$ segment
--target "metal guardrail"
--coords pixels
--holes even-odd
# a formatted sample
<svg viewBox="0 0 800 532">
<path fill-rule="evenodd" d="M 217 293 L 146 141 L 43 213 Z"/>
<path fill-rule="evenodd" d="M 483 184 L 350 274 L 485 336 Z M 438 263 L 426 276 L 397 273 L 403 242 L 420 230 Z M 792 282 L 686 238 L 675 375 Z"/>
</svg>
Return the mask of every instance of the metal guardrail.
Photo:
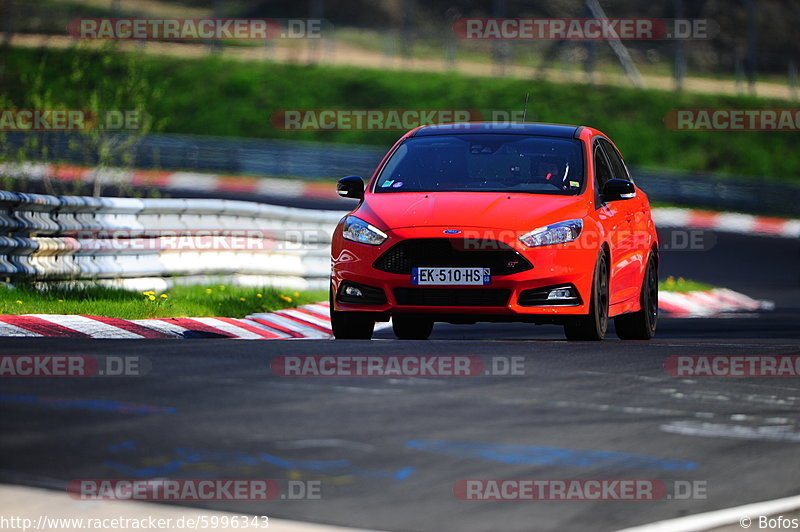
<svg viewBox="0 0 800 532">
<path fill-rule="evenodd" d="M 14 280 L 130 280 L 125 287 L 149 286 L 147 279 L 171 279 L 175 282 L 196 280 L 200 277 L 236 277 L 240 283 L 306 289 L 327 289 L 330 272 L 329 246 L 333 229 L 344 212 L 301 209 L 249 202 L 211 199 L 161 199 L 97 198 L 77 196 L 51 196 L 0 191 L 0 276 Z"/>
<path fill-rule="evenodd" d="M 769 215 L 798 217 L 800 213 L 800 185 L 790 182 L 765 179 L 731 179 L 702 174 L 694 175 L 663 170 L 639 170 L 634 171 L 635 182 L 646 192 L 651 201 L 706 208 L 723 211 L 740 211 Z"/>
<path fill-rule="evenodd" d="M 297 177 L 306 180 L 332 179 L 354 174 L 370 176 L 388 147 L 266 139 L 255 139 L 169 134 L 155 134 L 143 137 L 133 149 L 130 164 L 136 168 L 156 168 L 166 170 L 192 170 L 260 175 Z M 800 185 L 792 182 L 758 178 L 737 178 L 685 172 L 633 168 L 632 173 L 652 201 L 681 204 L 687 206 L 795 217 L 800 216 Z M 14 154 L 21 149 L 28 160 L 41 160 L 45 152 L 49 160 L 95 167 L 96 159 L 80 134 L 60 132 L 8 132 L 4 139 L 6 153 Z M 121 158 L 117 161 L 109 161 L 110 166 L 122 166 L 126 163 Z M 214 192 L 197 191 L 201 194 L 214 198 Z M 25 143 L 37 134 L 35 143 Z"/>
<path fill-rule="evenodd" d="M 175 284 L 207 283 L 223 279 L 233 284 L 312 290 L 327 290 L 330 274 L 330 244 L 333 230 L 345 211 L 304 209 L 251 202 L 214 199 L 146 199 L 25 194 L 0 190 L 0 277 L 13 281 L 91 281 L 132 289 L 162 289 Z M 719 230 L 797 238 L 800 233 L 800 220 L 778 221 L 733 213 L 722 213 L 713 220 L 704 219 L 702 226 Z M 691 227 L 693 212 L 687 209 L 659 208 L 652 211 L 657 224 L 664 227 Z"/>
<path fill-rule="evenodd" d="M 305 179 L 319 179 L 355 174 L 370 175 L 380 161 L 388 147 L 300 141 L 173 134 L 151 134 L 140 139 L 130 151 L 107 163 L 111 166 L 131 166 L 144 169 L 185 170 L 299 177 Z M 96 152 L 87 142 L 85 135 L 67 132 L 6 132 L 4 140 L 6 154 L 15 155 L 21 150 L 27 160 L 39 161 L 46 155 L 49 160 L 95 167 L 98 163 Z M 36 142 L 30 142 L 35 136 Z"/>
</svg>

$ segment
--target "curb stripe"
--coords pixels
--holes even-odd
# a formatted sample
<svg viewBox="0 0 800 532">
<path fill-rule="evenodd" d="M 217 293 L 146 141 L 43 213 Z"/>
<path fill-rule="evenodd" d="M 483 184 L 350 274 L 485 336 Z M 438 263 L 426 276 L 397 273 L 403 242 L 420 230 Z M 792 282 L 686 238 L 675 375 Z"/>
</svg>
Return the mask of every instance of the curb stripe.
<svg viewBox="0 0 800 532">
<path fill-rule="evenodd" d="M 310 305 L 306 305 L 300 308 L 327 321 L 330 321 L 330 307 L 326 304 L 327 305 L 317 304 L 312 304 Z"/>
<path fill-rule="evenodd" d="M 309 316 L 298 316 L 293 313 L 283 311 L 278 313 L 281 316 L 292 320 L 302 325 L 307 327 L 311 327 L 323 333 L 327 334 L 331 334 L 331 328 L 329 324 L 327 327 L 321 325 L 317 323 L 313 323 L 310 319 L 314 319 Z"/>
<path fill-rule="evenodd" d="M 84 317 L 104 323 L 111 326 L 123 329 L 141 336 L 145 338 L 150 338 L 157 339 L 174 337 L 171 335 L 139 324 L 134 321 L 110 317 L 84 316 Z"/>
<path fill-rule="evenodd" d="M 194 318 L 194 320 L 214 328 L 218 331 L 221 332 L 230 334 L 232 338 L 247 339 L 264 339 L 264 336 L 260 333 L 255 333 L 242 327 L 232 319 L 233 323 L 226 322 L 217 318 L 205 317 L 201 317 L 199 318 Z"/>
<path fill-rule="evenodd" d="M 142 339 L 142 336 L 117 327 L 111 326 L 106 324 L 81 315 L 55 315 L 39 314 L 34 316 L 51 323 L 57 325 L 81 332 L 92 338 Z"/>
<path fill-rule="evenodd" d="M 266 314 L 256 314 L 249 316 L 249 319 L 258 319 L 265 320 L 301 336 L 298 337 L 309 337 L 316 338 L 320 337 L 320 331 L 311 324 L 294 319 L 282 314 L 278 312 Z"/>
<path fill-rule="evenodd" d="M 231 338 L 248 339 L 248 340 L 257 339 L 263 339 L 263 336 L 250 332 L 235 324 L 225 322 L 213 317 L 198 317 L 192 319 L 198 322 L 213 328 L 219 333 L 228 333 Z"/>
<path fill-rule="evenodd" d="M 2 321 L 3 317 L 0 317 L 0 336 L 7 337 L 41 337 L 42 335 L 21 327 Z"/>
<path fill-rule="evenodd" d="M 251 316 L 247 318 L 256 322 L 264 325 L 272 329 L 277 330 L 287 335 L 291 338 L 304 338 L 304 335 L 291 329 L 285 327 L 271 321 L 267 317 L 262 318 L 262 317 Z"/>
<path fill-rule="evenodd" d="M 304 321 L 309 321 L 329 330 L 330 330 L 330 315 L 322 316 L 301 307 L 300 307 L 295 309 L 291 309 L 298 314 L 303 314 L 297 317 L 306 320 Z"/>
<path fill-rule="evenodd" d="M 774 302 L 765 300 L 757 300 L 729 289 L 718 288 L 706 291 L 678 292 L 659 291 L 659 309 L 664 312 L 687 317 L 698 317 L 709 316 L 724 312 L 751 312 L 768 311 L 774 309 Z"/>
<path fill-rule="evenodd" d="M 274 327 L 270 327 L 247 316 L 248 317 L 242 318 L 242 321 L 246 321 L 250 327 L 254 327 L 274 336 L 275 340 L 288 340 L 294 338 L 286 332 L 280 331 Z"/>
<path fill-rule="evenodd" d="M 90 336 L 85 334 L 39 318 L 31 315 L 22 315 L 20 316 L 0 316 L 0 320 L 4 322 L 30 331 L 38 335 L 50 337 L 85 338 L 90 338 Z"/>
<path fill-rule="evenodd" d="M 258 335 L 263 338 L 270 339 L 282 339 L 283 336 L 253 324 L 252 320 L 220 317 L 216 319 L 236 326 Z"/>
<path fill-rule="evenodd" d="M 179 325 L 156 319 L 149 319 L 145 320 L 133 320 L 132 322 L 146 328 L 157 331 L 171 338 L 185 338 L 187 330 Z"/>
<path fill-rule="evenodd" d="M 161 321 L 177 325 L 185 329 L 185 333 L 206 333 L 229 338 L 235 337 L 230 333 L 226 332 L 207 325 L 190 318 L 162 318 Z"/>
</svg>

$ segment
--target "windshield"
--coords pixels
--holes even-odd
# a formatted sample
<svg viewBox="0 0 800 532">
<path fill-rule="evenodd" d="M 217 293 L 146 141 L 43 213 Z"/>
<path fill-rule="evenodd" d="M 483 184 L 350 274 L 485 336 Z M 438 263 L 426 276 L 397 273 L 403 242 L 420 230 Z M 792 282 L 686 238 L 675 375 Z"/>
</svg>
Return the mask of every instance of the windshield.
<svg viewBox="0 0 800 532">
<path fill-rule="evenodd" d="M 374 193 L 456 191 L 493 192 L 517 192 L 551 194 L 576 194 L 580 192 L 584 177 L 580 141 L 572 139 L 516 135 L 482 134 L 464 134 L 460 135 L 411 137 L 398 148 L 385 166 L 376 182 Z"/>
</svg>

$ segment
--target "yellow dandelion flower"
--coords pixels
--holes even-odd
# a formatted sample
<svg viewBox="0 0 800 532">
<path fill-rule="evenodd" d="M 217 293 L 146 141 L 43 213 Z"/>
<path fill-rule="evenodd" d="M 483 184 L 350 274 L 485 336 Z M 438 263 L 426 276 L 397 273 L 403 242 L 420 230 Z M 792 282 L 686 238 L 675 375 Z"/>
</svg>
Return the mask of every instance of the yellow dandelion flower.
<svg viewBox="0 0 800 532">
<path fill-rule="evenodd" d="M 60 303 L 62 303 L 65 301 L 62 299 L 58 299 L 59 304 Z"/>
<path fill-rule="evenodd" d="M 219 285 L 219 289 L 221 290 L 225 290 L 226 288 L 226 286 L 224 285 Z"/>
<path fill-rule="evenodd" d="M 257 293 L 256 296 L 257 298 L 261 298 L 264 296 L 260 293 Z"/>
<path fill-rule="evenodd" d="M 292 298 L 284 295 L 280 295 L 279 298 L 287 302 L 291 302 L 292 300 Z"/>
<path fill-rule="evenodd" d="M 295 297 L 299 297 L 300 293 L 299 295 L 299 292 L 295 291 L 294 293 L 293 291 L 293 296 Z"/>
<path fill-rule="evenodd" d="M 150 301 L 154 301 L 156 299 L 154 295 L 149 295 L 148 298 Z"/>
<path fill-rule="evenodd" d="M 214 291 L 212 289 L 208 288 L 204 290 L 206 294 L 210 294 Z"/>
<path fill-rule="evenodd" d="M 18 304 L 22 304 L 24 302 L 21 300 L 16 300 L 17 305 Z"/>
<path fill-rule="evenodd" d="M 243 302 L 247 300 L 243 297 L 240 297 L 239 300 Z"/>
<path fill-rule="evenodd" d="M 161 293 L 160 298 L 165 299 L 169 298 L 167 294 L 162 294 Z"/>
</svg>

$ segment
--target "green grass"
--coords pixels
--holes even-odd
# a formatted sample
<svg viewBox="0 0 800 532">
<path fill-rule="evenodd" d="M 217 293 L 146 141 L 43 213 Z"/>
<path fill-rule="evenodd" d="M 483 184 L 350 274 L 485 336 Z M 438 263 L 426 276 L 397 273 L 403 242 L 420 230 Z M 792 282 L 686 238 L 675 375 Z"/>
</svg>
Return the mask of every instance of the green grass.
<svg viewBox="0 0 800 532">
<path fill-rule="evenodd" d="M 684 279 L 683 277 L 675 278 L 671 276 L 659 283 L 659 291 L 676 292 L 704 291 L 713 289 L 714 286 L 703 283 Z"/>
<path fill-rule="evenodd" d="M 176 317 L 211 317 L 215 316 L 240 318 L 252 313 L 272 311 L 327 300 L 327 293 L 313 291 L 300 293 L 289 290 L 264 289 L 224 285 L 209 285 L 175 286 L 163 292 L 143 293 L 91 284 L 76 286 L 63 285 L 40 289 L 32 286 L 0 287 L 0 314 L 6 315 L 29 314 L 77 314 L 137 319 Z"/>
<path fill-rule="evenodd" d="M 57 285 L 41 289 L 25 285 L 14 288 L 0 287 L 0 315 L 39 314 L 76 314 L 136 319 L 179 317 L 211 317 L 216 316 L 240 318 L 252 313 L 273 311 L 326 300 L 327 294 L 320 291 L 302 292 L 223 285 L 207 285 L 175 286 L 164 292 L 147 291 L 143 293 L 91 284 L 76 286 Z M 711 285 L 670 276 L 659 284 L 659 290 L 676 292 L 703 291 L 713 289 Z"/>
<path fill-rule="evenodd" d="M 503 78 L 475 78 L 456 73 L 411 72 L 237 61 L 215 57 L 184 59 L 140 54 L 146 80 L 153 86 L 163 87 L 156 96 L 147 99 L 146 110 L 159 125 L 155 128 L 163 132 L 373 144 L 388 147 L 402 133 L 398 131 L 283 131 L 275 128 L 269 119 L 274 112 L 285 109 L 443 109 L 520 110 L 525 93 L 531 93 L 527 117 L 532 121 L 594 125 L 616 141 L 629 165 L 643 167 L 669 167 L 677 170 L 698 171 L 800 180 L 800 157 L 796 156 L 797 132 L 675 132 L 664 127 L 663 116 L 673 108 L 784 108 L 792 106 L 784 101 L 741 96 L 719 96 L 605 86 L 592 86 Z M 83 108 L 85 96 L 104 77 L 121 75 L 124 54 L 104 54 L 75 49 L 63 51 L 10 48 L 0 53 L 4 68 L 0 77 L 0 98 L 19 108 L 34 106 L 23 74 L 37 71 L 44 61 L 45 83 L 55 104 L 70 108 Z M 87 70 L 79 83 L 74 81 L 73 71 L 76 57 L 86 57 Z"/>
</svg>

